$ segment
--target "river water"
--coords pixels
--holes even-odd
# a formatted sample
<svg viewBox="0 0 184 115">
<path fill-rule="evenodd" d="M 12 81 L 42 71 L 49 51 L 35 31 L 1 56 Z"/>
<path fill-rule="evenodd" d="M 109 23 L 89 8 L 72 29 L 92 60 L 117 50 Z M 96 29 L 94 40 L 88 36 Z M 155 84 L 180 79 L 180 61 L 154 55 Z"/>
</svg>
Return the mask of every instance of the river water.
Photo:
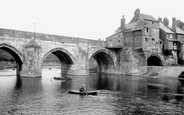
<svg viewBox="0 0 184 115">
<path fill-rule="evenodd" d="M 100 74 L 102 75 L 93 74 L 86 76 L 71 76 L 73 81 L 66 81 L 54 80 L 53 77 L 60 75 L 60 69 L 43 69 L 42 78 L 20 78 L 15 75 L 15 70 L 8 69 L 10 70 L 0 70 L 0 115 L 63 115 L 128 115 L 126 114 L 135 115 L 152 115 L 150 114 L 159 115 L 163 114 L 168 115 L 180 115 L 184 114 L 183 87 L 183 83 L 174 78 L 165 79 L 165 78 L 154 77 L 132 76 L 114 75 L 110 75 Z M 84 84 L 88 90 L 97 90 L 99 91 L 97 96 L 83 96 L 72 94 L 68 94 L 68 89 L 73 89 L 77 90 Z"/>
</svg>

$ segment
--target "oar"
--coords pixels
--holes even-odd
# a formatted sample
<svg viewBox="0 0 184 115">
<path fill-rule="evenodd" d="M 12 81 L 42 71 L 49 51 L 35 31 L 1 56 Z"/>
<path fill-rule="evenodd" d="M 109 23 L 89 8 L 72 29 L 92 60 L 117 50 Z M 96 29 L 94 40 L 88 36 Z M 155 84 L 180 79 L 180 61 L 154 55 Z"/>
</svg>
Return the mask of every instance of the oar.
<svg viewBox="0 0 184 115">
<path fill-rule="evenodd" d="M 87 90 L 85 91 L 86 95 L 88 95 Z"/>
</svg>

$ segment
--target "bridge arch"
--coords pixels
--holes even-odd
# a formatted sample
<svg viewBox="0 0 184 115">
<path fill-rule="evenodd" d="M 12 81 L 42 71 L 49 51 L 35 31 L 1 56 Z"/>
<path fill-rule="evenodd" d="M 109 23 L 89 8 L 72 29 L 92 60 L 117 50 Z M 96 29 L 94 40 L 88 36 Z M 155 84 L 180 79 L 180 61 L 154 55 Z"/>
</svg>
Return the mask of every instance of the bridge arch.
<svg viewBox="0 0 184 115">
<path fill-rule="evenodd" d="M 150 66 L 163 66 L 163 63 L 161 58 L 160 57 L 160 56 L 152 54 L 153 55 L 150 55 L 147 59 L 147 65 Z"/>
<path fill-rule="evenodd" d="M 48 56 L 50 55 L 48 54 L 53 54 L 57 57 L 58 57 L 59 60 L 61 64 L 61 74 L 67 74 L 68 70 L 70 69 L 71 65 L 75 63 L 75 62 L 74 58 L 72 54 L 66 50 L 62 48 L 57 48 L 53 49 L 48 52 L 43 56 L 42 60 L 41 61 L 43 66 L 44 61 L 47 57 Z"/>
<path fill-rule="evenodd" d="M 89 66 L 92 66 L 88 68 L 93 69 L 95 68 L 97 72 L 103 72 L 107 70 L 109 68 L 107 67 L 114 66 L 115 66 L 115 61 L 114 63 L 115 58 L 113 54 L 109 51 L 105 49 L 101 49 L 92 54 L 90 58 L 89 59 Z M 96 64 L 96 68 L 95 65 L 92 64 Z"/>
<path fill-rule="evenodd" d="M 10 45 L 3 43 L 5 44 L 0 44 L 0 49 L 1 49 L 11 54 L 15 61 L 16 61 L 17 75 L 20 75 L 20 71 L 22 70 L 22 63 L 24 62 L 25 58 L 19 50 L 18 50 L 14 47 Z"/>
</svg>

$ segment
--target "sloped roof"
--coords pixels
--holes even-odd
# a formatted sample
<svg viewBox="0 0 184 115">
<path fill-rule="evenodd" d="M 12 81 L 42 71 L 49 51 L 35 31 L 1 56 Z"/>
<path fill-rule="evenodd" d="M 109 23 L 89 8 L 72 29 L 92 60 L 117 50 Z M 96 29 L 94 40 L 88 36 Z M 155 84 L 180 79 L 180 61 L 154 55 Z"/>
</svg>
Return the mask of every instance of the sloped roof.
<svg viewBox="0 0 184 115">
<path fill-rule="evenodd" d="M 184 30 L 180 29 L 182 28 L 176 27 L 176 33 L 180 34 L 184 34 Z"/>
<path fill-rule="evenodd" d="M 143 29 L 144 24 L 143 21 L 138 20 L 138 21 L 133 23 L 129 23 L 125 25 L 125 32 L 128 31 L 132 31 L 139 30 Z M 108 37 L 110 37 L 122 31 L 120 27 L 119 27 L 114 31 L 116 32 Z"/>
<path fill-rule="evenodd" d="M 37 48 L 41 48 L 41 47 L 34 39 L 32 40 L 25 45 L 25 48 L 36 47 Z"/>
<path fill-rule="evenodd" d="M 115 31 L 114 35 L 116 33 L 120 33 L 118 32 L 122 31 L 119 26 Z"/>
<path fill-rule="evenodd" d="M 132 30 L 133 31 L 137 24 L 137 22 L 133 23 L 130 23 L 125 25 L 125 29 L 130 30 Z"/>
<path fill-rule="evenodd" d="M 184 30 L 183 30 L 180 28 L 176 26 L 176 33 L 180 34 L 184 34 Z M 170 26 L 169 24 L 169 28 L 172 28 L 171 24 Z"/>
<path fill-rule="evenodd" d="M 134 29 L 135 30 L 139 30 L 143 29 L 144 25 L 144 22 L 139 20 L 138 20 L 136 25 Z"/>
<path fill-rule="evenodd" d="M 158 22 L 158 20 L 156 20 L 153 16 L 146 14 L 141 13 L 137 15 L 134 15 L 134 16 L 129 23 L 133 23 L 138 21 L 141 20 L 147 20 L 154 21 Z"/>
<path fill-rule="evenodd" d="M 130 31 L 142 29 L 142 26 L 140 22 L 139 24 L 139 20 L 138 22 L 130 23 L 125 25 L 125 29 L 127 29 L 124 31 Z M 117 33 L 123 30 L 120 29 L 120 27 L 118 27 L 115 32 L 116 33 Z"/>
<path fill-rule="evenodd" d="M 140 13 L 139 16 L 140 19 L 144 19 L 153 21 L 157 21 L 153 16 L 146 14 L 144 14 Z"/>
<path fill-rule="evenodd" d="M 172 31 L 170 31 L 172 30 L 167 27 L 161 22 L 159 22 L 159 26 L 161 29 L 167 33 L 175 33 Z"/>
</svg>

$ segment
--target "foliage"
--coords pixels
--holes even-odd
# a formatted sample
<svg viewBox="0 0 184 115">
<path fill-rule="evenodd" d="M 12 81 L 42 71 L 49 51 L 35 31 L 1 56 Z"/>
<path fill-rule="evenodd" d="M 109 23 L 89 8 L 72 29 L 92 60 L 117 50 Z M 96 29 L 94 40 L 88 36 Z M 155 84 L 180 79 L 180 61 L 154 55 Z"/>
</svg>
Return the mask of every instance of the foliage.
<svg viewBox="0 0 184 115">
<path fill-rule="evenodd" d="M 0 50 L 0 61 L 10 61 L 14 62 L 14 60 L 13 56 L 9 53 L 1 49 Z"/>
</svg>

